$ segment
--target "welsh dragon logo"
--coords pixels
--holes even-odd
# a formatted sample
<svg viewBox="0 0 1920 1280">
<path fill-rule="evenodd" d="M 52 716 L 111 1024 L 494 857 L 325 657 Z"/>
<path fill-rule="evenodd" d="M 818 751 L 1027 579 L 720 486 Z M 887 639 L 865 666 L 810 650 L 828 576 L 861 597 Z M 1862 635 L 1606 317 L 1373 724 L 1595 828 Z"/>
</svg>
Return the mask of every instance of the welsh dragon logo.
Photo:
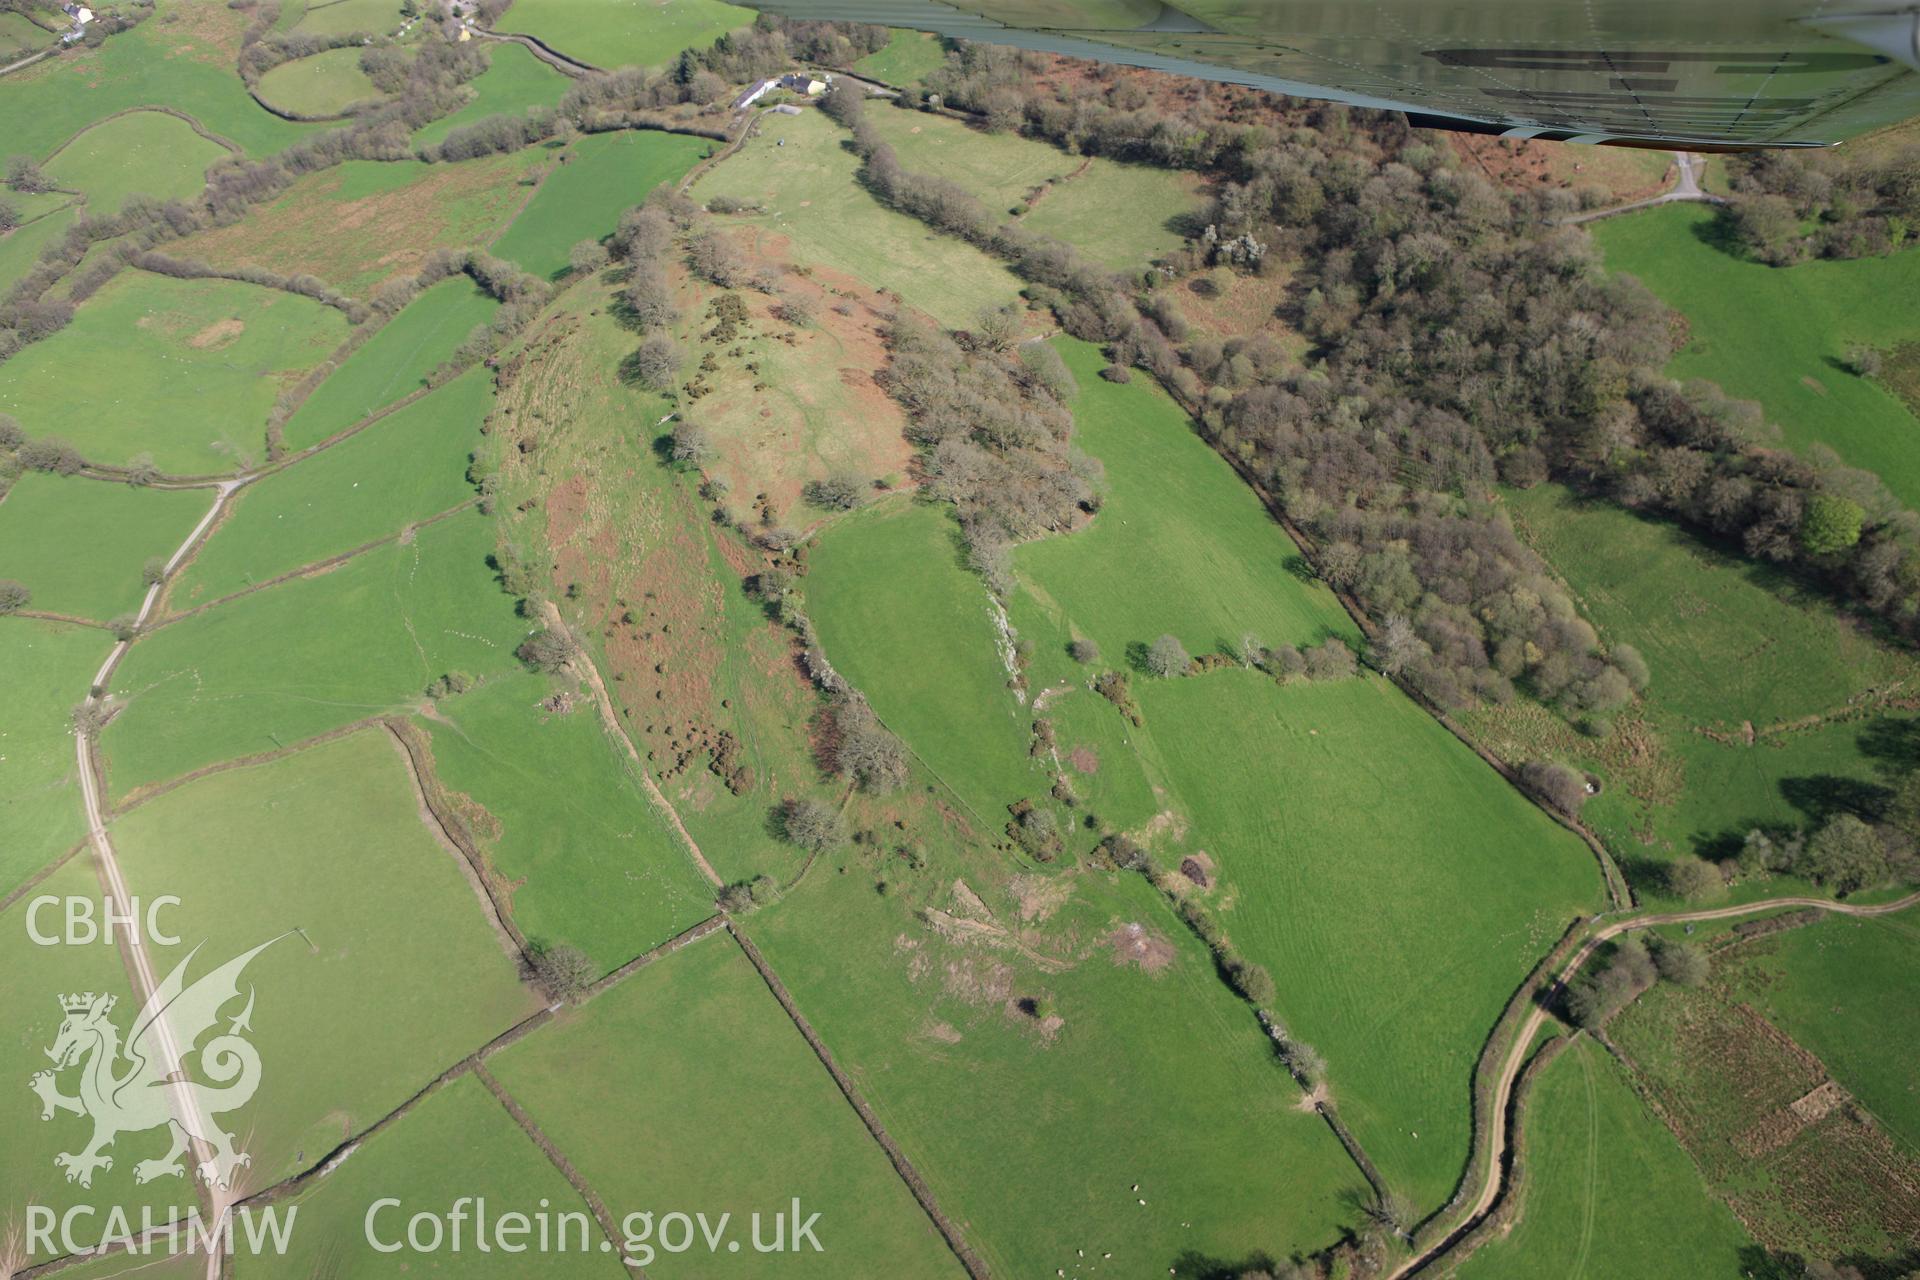
<svg viewBox="0 0 1920 1280">
<path fill-rule="evenodd" d="M 65 1016 L 53 1045 L 46 1052 L 54 1068 L 34 1074 L 28 1084 L 43 1102 L 42 1121 L 64 1111 L 94 1120 L 93 1137 L 81 1151 L 54 1156 L 68 1181 L 89 1188 L 96 1170 L 112 1170 L 113 1158 L 103 1153 L 119 1135 L 165 1127 L 170 1131 L 171 1147 L 162 1157 L 140 1161 L 134 1169 L 136 1183 L 186 1174 L 182 1157 L 196 1141 L 212 1154 L 196 1165 L 199 1179 L 225 1191 L 237 1170 L 251 1161 L 214 1117 L 246 1105 L 260 1084 L 260 1054 L 247 1039 L 255 996 L 249 986 L 245 1007 L 198 1050 L 199 1070 L 212 1084 L 170 1078 L 166 1037 L 172 1032 L 181 1058 L 191 1054 L 205 1032 L 216 1029 L 222 1008 L 240 997 L 239 978 L 246 966 L 277 937 L 235 958 L 188 986 L 184 976 L 199 947 L 169 973 L 138 1013 L 125 1043 L 111 1017 L 117 998 L 91 992 L 60 997 Z M 76 1097 L 59 1092 L 59 1074 L 77 1067 L 80 1071 Z"/>
</svg>

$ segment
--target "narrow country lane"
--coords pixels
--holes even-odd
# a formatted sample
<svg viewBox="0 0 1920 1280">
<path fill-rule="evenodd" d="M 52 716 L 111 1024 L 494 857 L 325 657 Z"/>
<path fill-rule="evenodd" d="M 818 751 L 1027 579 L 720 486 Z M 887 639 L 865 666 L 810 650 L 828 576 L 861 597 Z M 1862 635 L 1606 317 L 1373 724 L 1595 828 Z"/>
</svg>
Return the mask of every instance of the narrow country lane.
<svg viewBox="0 0 1920 1280">
<path fill-rule="evenodd" d="M 91 734 L 83 732 L 75 735 L 78 772 L 90 843 L 102 879 L 116 912 L 123 918 L 133 917 L 131 899 L 106 826 L 101 796 L 104 780 L 96 774 Z M 197 1096 L 186 1086 L 180 1070 L 182 1054 L 164 1013 L 154 1022 L 167 1075 L 174 1082 L 167 1092 L 175 1113 L 190 1136 L 194 1165 L 212 1160 L 212 1152 L 198 1135 L 208 1131 L 209 1119 L 199 1112 Z M 220 481 L 215 502 L 169 559 L 159 582 L 149 587 L 135 621 L 136 628 L 144 624 L 157 603 L 169 577 L 208 531 L 231 497 L 247 480 Z M 158 984 L 142 931 L 136 924 L 125 933 L 128 976 L 142 1007 L 151 999 Z M 118 641 L 95 675 L 83 706 L 90 709 L 103 705 L 105 684 L 133 641 Z M 215 1219 L 233 1202 L 231 1191 L 208 1184 L 203 1186 Z M 206 1274 L 209 1280 L 218 1280 L 221 1270 L 219 1252 L 209 1254 Z"/>
</svg>

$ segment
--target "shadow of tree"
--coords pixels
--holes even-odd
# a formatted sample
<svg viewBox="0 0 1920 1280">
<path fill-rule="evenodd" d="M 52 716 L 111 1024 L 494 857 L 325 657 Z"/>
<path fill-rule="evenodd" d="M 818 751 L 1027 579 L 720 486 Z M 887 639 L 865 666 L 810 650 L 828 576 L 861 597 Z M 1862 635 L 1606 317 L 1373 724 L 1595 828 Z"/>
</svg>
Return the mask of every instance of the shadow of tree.
<svg viewBox="0 0 1920 1280">
<path fill-rule="evenodd" d="M 1883 813 L 1891 794 L 1888 788 L 1877 784 L 1830 774 L 1781 779 L 1778 785 L 1782 797 L 1806 815 L 1812 825 L 1820 825 L 1840 814 L 1850 814 L 1865 820 L 1877 820 Z"/>
<path fill-rule="evenodd" d="M 1862 754 L 1874 760 L 1887 775 L 1898 777 L 1920 766 L 1920 720 L 1888 718 L 1872 720 L 1855 739 Z"/>
<path fill-rule="evenodd" d="M 1710 248 L 1743 262 L 1753 262 L 1740 236 L 1731 213 L 1723 206 L 1715 216 L 1696 222 L 1691 229 L 1695 238 Z"/>
</svg>

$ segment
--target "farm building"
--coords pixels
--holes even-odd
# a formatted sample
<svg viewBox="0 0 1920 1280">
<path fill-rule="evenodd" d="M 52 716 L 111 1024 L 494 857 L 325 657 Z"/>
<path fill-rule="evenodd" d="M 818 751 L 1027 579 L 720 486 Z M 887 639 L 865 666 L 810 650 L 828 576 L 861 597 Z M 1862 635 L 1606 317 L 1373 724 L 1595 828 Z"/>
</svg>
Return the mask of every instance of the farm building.
<svg viewBox="0 0 1920 1280">
<path fill-rule="evenodd" d="M 744 110 L 772 89 L 780 84 L 780 79 L 763 79 L 750 86 L 733 102 L 734 110 Z"/>
<path fill-rule="evenodd" d="M 779 87 L 806 94 L 808 96 L 817 96 L 825 92 L 829 84 L 804 73 L 789 73 L 780 77 L 778 81 Z"/>
</svg>

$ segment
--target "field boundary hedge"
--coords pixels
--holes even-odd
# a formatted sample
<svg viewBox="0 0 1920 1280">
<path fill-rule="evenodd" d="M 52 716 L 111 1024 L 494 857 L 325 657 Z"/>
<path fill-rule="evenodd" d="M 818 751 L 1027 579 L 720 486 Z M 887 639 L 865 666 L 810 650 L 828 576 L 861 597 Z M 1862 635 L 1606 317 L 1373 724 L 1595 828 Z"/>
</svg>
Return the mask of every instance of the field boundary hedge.
<svg viewBox="0 0 1920 1280">
<path fill-rule="evenodd" d="M 576 1003 L 584 1003 L 631 976 L 643 968 L 727 926 L 725 914 L 717 911 L 713 916 L 701 921 L 623 964 L 587 987 Z"/>
<path fill-rule="evenodd" d="M 378 719 L 404 757 L 420 802 L 444 840 L 466 864 L 498 930 L 509 940 L 522 969 L 523 978 L 537 973 L 530 944 L 513 919 L 510 900 L 504 902 L 498 886 L 502 878 L 479 847 L 467 823 L 458 815 L 434 766 L 430 739 L 405 717 L 389 715 Z"/>
</svg>

